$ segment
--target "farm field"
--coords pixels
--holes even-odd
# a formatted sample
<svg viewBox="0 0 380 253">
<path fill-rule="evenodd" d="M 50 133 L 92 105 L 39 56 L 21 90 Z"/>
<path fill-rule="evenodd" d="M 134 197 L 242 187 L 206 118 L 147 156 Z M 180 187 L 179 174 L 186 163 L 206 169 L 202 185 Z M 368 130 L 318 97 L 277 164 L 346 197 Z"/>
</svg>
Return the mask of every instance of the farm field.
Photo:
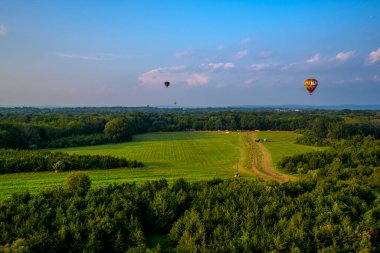
<svg viewBox="0 0 380 253">
<path fill-rule="evenodd" d="M 135 182 L 137 183 L 145 181 L 166 178 L 169 182 L 181 177 L 189 181 L 211 179 L 216 177 L 221 178 L 233 177 L 235 171 L 236 165 L 239 161 L 242 142 L 241 135 L 235 132 L 227 134 L 223 132 L 178 132 L 174 133 L 152 133 L 134 136 L 133 141 L 124 143 L 81 147 L 53 150 L 71 153 L 109 155 L 127 158 L 144 162 L 145 168 L 129 169 L 125 168 L 106 170 L 99 170 L 85 171 L 90 175 L 93 186 L 105 186 L 113 183 L 130 182 Z M 1 194 L 0 198 L 5 198 L 16 192 L 22 192 L 28 190 L 32 192 L 36 192 L 48 185 L 62 185 L 68 173 L 39 172 L 37 173 L 20 173 L 0 175 L 0 188 Z M 249 170 L 248 172 L 241 171 L 242 175 L 247 176 L 252 175 Z"/>
<path fill-rule="evenodd" d="M 208 179 L 216 177 L 227 177 L 233 175 L 235 166 L 240 157 L 240 148 L 243 144 L 239 134 L 232 132 L 228 134 L 221 132 L 174 132 L 170 133 L 153 133 L 138 135 L 134 136 L 133 141 L 124 143 L 63 149 L 56 150 L 66 152 L 73 154 L 87 154 L 110 155 L 118 157 L 125 157 L 129 159 L 142 161 L 146 167 L 132 170 L 139 170 L 142 174 L 135 175 L 136 179 L 142 179 L 174 178 L 184 178 L 188 180 L 197 180 Z M 131 179 L 135 180 L 133 174 Z"/>
<path fill-rule="evenodd" d="M 250 132 L 231 132 L 227 134 L 223 132 L 176 132 L 174 133 L 152 133 L 133 136 L 133 141 L 124 143 L 81 147 L 52 150 L 71 153 L 109 155 L 142 161 L 146 167 L 133 169 L 122 168 L 107 170 L 97 170 L 85 171 L 90 175 L 93 187 L 109 185 L 113 183 L 132 182 L 140 183 L 149 180 L 165 178 L 170 182 L 178 178 L 183 178 L 189 181 L 204 180 L 215 178 L 230 178 L 234 176 L 237 164 L 241 175 L 245 177 L 255 177 L 248 160 L 247 152 L 251 152 L 243 144 L 243 136 Z M 37 173 L 20 173 L 0 175 L 0 199 L 4 199 L 14 193 L 28 190 L 33 193 L 39 191 L 47 185 L 62 185 L 69 172 L 54 173 L 50 172 L 39 172 Z M 266 138 L 271 141 L 264 144 L 271 153 L 274 163 L 285 156 L 317 149 L 317 148 L 299 145 L 292 143 L 298 135 L 290 132 L 258 132 L 259 138 Z"/>
</svg>

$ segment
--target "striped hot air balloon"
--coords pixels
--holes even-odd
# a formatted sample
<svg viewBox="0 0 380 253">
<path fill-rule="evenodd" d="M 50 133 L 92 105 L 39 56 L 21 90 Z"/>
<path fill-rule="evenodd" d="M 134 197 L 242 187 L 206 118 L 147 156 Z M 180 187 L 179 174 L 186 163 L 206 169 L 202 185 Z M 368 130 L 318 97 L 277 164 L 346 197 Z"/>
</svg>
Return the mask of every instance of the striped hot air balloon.
<svg viewBox="0 0 380 253">
<path fill-rule="evenodd" d="M 315 79 L 314 79 L 310 78 L 312 79 L 307 79 L 304 81 L 304 85 L 305 87 L 308 91 L 311 96 L 314 90 L 315 90 L 318 85 L 318 81 Z"/>
</svg>

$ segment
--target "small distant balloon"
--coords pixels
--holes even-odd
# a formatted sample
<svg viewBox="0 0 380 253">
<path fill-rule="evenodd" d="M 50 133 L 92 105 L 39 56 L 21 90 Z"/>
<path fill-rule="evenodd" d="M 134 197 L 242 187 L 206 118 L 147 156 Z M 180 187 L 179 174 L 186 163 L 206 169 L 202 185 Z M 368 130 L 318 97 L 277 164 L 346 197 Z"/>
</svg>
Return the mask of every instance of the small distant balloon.
<svg viewBox="0 0 380 253">
<path fill-rule="evenodd" d="M 174 100 L 173 105 L 176 105 L 178 103 L 175 101 Z"/>
<path fill-rule="evenodd" d="M 317 87 L 318 85 L 318 81 L 316 79 L 310 78 L 311 79 L 307 79 L 304 81 L 304 85 L 305 87 L 308 91 L 311 96 L 313 92 Z"/>
<path fill-rule="evenodd" d="M 170 82 L 169 81 L 165 81 L 164 84 L 167 88 L 170 86 Z"/>
</svg>

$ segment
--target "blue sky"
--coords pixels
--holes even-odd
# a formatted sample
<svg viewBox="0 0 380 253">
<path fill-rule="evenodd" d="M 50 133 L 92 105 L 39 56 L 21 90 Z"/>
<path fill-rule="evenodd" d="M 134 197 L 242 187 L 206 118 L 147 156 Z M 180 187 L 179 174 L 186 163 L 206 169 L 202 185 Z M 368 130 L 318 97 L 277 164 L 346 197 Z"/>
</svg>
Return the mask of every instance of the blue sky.
<svg viewBox="0 0 380 253">
<path fill-rule="evenodd" d="M 380 104 L 380 1 L 217 1 L 90 1 L 0 0 L 0 105 L 110 106 L 167 105 L 174 101 L 183 106 L 274 105 L 291 104 L 314 105 L 361 104 Z M 305 78 L 317 78 L 320 85 L 310 97 L 302 85 Z M 172 85 L 166 89 L 163 84 L 167 79 Z"/>
</svg>

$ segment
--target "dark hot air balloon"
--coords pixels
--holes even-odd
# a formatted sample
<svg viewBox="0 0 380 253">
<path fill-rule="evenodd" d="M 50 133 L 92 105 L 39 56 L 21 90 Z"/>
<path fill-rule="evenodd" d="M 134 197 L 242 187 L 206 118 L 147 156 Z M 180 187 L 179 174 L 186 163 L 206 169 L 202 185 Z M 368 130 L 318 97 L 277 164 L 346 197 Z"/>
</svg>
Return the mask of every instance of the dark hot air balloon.
<svg viewBox="0 0 380 253">
<path fill-rule="evenodd" d="M 169 81 L 165 81 L 164 84 L 167 88 L 168 87 L 170 86 L 170 82 Z"/>
<path fill-rule="evenodd" d="M 318 85 L 318 81 L 315 79 L 307 79 L 304 81 L 304 85 L 305 87 L 308 91 L 311 96 L 314 90 L 315 90 Z"/>
</svg>

